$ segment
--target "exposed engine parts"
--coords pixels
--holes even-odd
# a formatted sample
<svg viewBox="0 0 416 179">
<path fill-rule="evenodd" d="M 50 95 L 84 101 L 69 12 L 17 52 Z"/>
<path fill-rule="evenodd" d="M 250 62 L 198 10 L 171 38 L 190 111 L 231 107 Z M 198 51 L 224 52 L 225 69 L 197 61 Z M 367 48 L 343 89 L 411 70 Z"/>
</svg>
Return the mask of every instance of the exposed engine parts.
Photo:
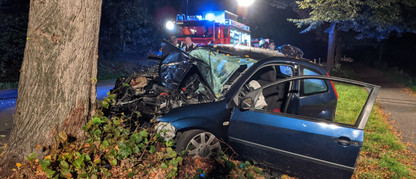
<svg viewBox="0 0 416 179">
<path fill-rule="evenodd" d="M 109 112 L 108 110 L 109 115 L 115 115 L 123 113 L 124 115 L 132 117 L 135 120 L 144 121 L 148 121 L 166 113 L 175 108 L 186 105 L 211 102 L 215 99 L 206 84 L 202 79 L 197 69 L 192 67 L 184 76 L 183 79 L 176 79 L 180 82 L 178 88 L 170 89 L 166 87 L 161 83 L 160 76 L 156 74 L 148 72 L 140 73 L 134 73 L 129 76 L 130 77 L 118 79 L 114 88 L 111 92 L 117 95 L 116 100 L 116 104 L 110 107 Z M 140 117 L 134 112 L 140 111 L 141 115 Z"/>
</svg>

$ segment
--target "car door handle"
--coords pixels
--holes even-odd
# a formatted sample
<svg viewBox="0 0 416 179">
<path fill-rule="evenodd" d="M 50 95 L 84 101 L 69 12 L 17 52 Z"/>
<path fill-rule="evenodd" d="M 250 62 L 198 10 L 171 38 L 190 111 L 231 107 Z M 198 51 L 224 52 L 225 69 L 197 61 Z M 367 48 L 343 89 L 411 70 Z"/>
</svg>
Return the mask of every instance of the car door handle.
<svg viewBox="0 0 416 179">
<path fill-rule="evenodd" d="M 351 143 L 351 139 L 347 137 L 341 136 L 343 137 L 336 138 L 335 141 L 340 145 L 345 146 L 349 146 Z"/>
</svg>

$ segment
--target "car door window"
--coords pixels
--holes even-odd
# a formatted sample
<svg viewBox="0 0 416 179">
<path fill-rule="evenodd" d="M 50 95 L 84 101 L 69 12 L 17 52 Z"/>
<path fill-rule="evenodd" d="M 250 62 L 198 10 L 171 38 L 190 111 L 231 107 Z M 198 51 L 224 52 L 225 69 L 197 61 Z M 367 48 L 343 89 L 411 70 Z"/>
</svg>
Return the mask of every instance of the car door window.
<svg viewBox="0 0 416 179">
<path fill-rule="evenodd" d="M 289 66 L 284 65 L 280 65 L 279 68 L 280 71 L 279 72 L 283 75 L 287 76 L 288 77 L 292 77 L 293 75 L 292 68 Z"/>
<path fill-rule="evenodd" d="M 333 82 L 335 90 L 321 95 L 319 101 L 314 100 L 313 103 L 318 103 L 318 105 L 292 105 L 288 107 L 299 108 L 297 113 L 290 113 L 290 115 L 294 115 L 294 117 L 299 119 L 331 121 L 338 124 L 351 126 L 355 125 L 362 112 L 362 110 L 370 94 L 369 95 L 370 90 L 365 87 L 350 84 L 342 82 Z M 287 99 L 290 82 L 283 82 L 285 83 L 276 84 L 262 89 L 263 96 L 258 94 L 253 101 L 257 105 L 259 101 L 266 105 L 253 107 L 253 110 L 261 110 L 265 112 L 270 112 L 275 114 L 280 113 L 285 113 L 284 109 L 284 105 L 287 100 L 296 100 L 296 98 Z M 275 96 L 268 96 L 268 91 L 276 91 Z M 304 81 L 311 80 L 318 80 L 316 79 L 304 79 Z"/>
<path fill-rule="evenodd" d="M 329 89 L 328 88 L 324 80 L 314 79 L 304 79 L 306 80 L 302 80 L 302 90 L 301 90 L 303 95 L 310 95 L 325 92 Z M 303 75 L 320 75 L 320 74 L 307 68 L 303 68 Z"/>
<path fill-rule="evenodd" d="M 350 125 L 354 125 L 359 117 L 366 102 L 369 95 L 369 89 L 355 85 L 337 82 L 333 82 L 335 88 L 338 94 L 338 97 L 336 106 L 336 110 L 334 120 L 334 122 L 342 124 Z"/>
<path fill-rule="evenodd" d="M 291 66 L 283 65 L 269 65 L 271 66 L 266 66 L 260 69 L 246 82 L 245 86 L 244 93 L 248 93 L 257 89 L 265 85 L 276 81 L 282 79 L 293 76 L 293 71 Z M 262 110 L 270 112 L 282 112 L 287 96 L 290 83 L 285 83 L 283 84 L 279 84 L 263 89 L 258 96 L 254 108 L 257 110 Z"/>
</svg>

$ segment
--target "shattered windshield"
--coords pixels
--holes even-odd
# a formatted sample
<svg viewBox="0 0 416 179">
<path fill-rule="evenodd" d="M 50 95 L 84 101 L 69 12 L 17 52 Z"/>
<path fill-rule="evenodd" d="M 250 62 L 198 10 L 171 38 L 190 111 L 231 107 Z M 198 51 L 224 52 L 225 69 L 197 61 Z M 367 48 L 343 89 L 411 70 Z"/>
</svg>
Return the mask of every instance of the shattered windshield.
<svg viewBox="0 0 416 179">
<path fill-rule="evenodd" d="M 223 88 L 226 83 L 233 73 L 242 65 L 246 65 L 249 67 L 256 62 L 255 60 L 250 58 L 244 57 L 235 56 L 228 54 L 219 52 L 215 50 L 211 50 L 208 48 L 198 48 L 198 49 L 191 51 L 190 54 L 192 57 L 197 58 L 205 62 L 209 66 L 204 66 L 204 64 L 199 65 L 198 67 L 202 72 L 202 74 L 209 84 L 213 90 L 216 97 L 220 97 L 224 88 Z M 210 77 L 212 73 L 213 78 Z"/>
</svg>

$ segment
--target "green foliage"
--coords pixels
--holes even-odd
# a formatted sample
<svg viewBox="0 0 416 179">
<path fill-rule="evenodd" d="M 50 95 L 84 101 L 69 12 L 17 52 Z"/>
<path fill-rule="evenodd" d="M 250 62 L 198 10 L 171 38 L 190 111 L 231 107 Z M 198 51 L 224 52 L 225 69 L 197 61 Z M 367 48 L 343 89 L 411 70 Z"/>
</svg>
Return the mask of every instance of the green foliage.
<svg viewBox="0 0 416 179">
<path fill-rule="evenodd" d="M 253 164 L 248 161 L 243 162 L 234 160 L 232 160 L 226 155 L 221 151 L 217 157 L 216 160 L 219 164 L 218 163 L 219 167 L 223 170 L 221 171 L 225 173 L 229 172 L 228 176 L 229 175 L 233 176 L 235 178 L 251 178 L 262 177 L 263 175 L 263 170 L 255 166 L 255 163 Z"/>
<path fill-rule="evenodd" d="M 49 154 L 40 160 L 36 159 L 36 153 L 30 154 L 27 158 L 30 164 L 33 164 L 37 170 L 32 172 L 51 178 L 106 178 L 110 177 L 115 178 L 130 178 L 134 177 L 143 178 L 147 178 L 153 176 L 162 176 L 166 178 L 173 178 L 178 176 L 180 167 L 183 167 L 185 156 L 179 155 L 173 150 L 174 143 L 172 140 L 166 141 L 151 128 L 143 128 L 139 126 L 134 130 L 128 129 L 125 125 L 130 119 L 122 114 L 110 118 L 103 115 L 100 111 L 99 114 L 95 116 L 81 128 L 87 133 L 85 141 L 73 141 L 64 133 L 59 133 L 57 137 L 60 142 L 51 148 Z M 218 168 L 227 170 L 220 175 L 227 176 L 231 173 L 235 176 L 250 178 L 261 175 L 262 171 L 248 162 L 237 164 L 237 161 L 230 160 L 222 151 L 217 158 Z M 112 103 L 116 96 L 109 94 L 102 102 Z"/>
<path fill-rule="evenodd" d="M 102 115 L 97 115 L 83 127 L 88 137 L 85 141 L 78 145 L 68 141 L 68 136 L 63 133 L 59 133 L 60 145 L 62 147 L 54 148 L 52 154 L 39 161 L 39 165 L 48 178 L 60 177 L 67 178 L 77 176 L 81 178 L 106 177 L 131 177 L 137 175 L 144 175 L 139 171 L 153 171 L 156 163 L 164 169 L 163 172 L 172 177 L 177 175 L 178 166 L 183 161 L 182 157 L 177 156 L 176 152 L 165 142 L 151 129 L 140 129 L 132 131 L 123 127 L 126 117 L 122 115 L 109 118 Z M 110 95 L 103 101 L 111 102 L 116 96 Z M 130 171 L 127 166 L 140 166 L 134 171 Z M 31 161 L 36 158 L 36 154 L 32 154 L 27 157 Z M 150 165 L 143 165 L 150 162 L 154 164 Z"/>
<path fill-rule="evenodd" d="M 340 1 L 334 0 L 305 0 L 301 1 L 297 1 L 299 8 L 304 10 L 309 11 L 309 17 L 302 19 L 288 19 L 300 27 L 305 26 L 310 26 L 305 31 L 312 30 L 325 23 L 335 23 L 339 24 L 338 28 L 344 31 L 352 30 L 356 32 L 360 33 L 356 38 L 371 38 L 382 39 L 387 38 L 390 33 L 394 31 L 401 33 L 402 32 L 414 32 L 416 23 L 414 16 L 416 12 L 414 9 L 416 6 L 416 1 L 412 0 L 365 0 L 367 1 L 357 0 Z"/>
<path fill-rule="evenodd" d="M 28 161 L 33 161 L 37 156 L 37 154 L 35 153 L 31 153 L 27 158 Z"/>
<path fill-rule="evenodd" d="M 354 77 L 353 73 L 355 72 L 351 71 L 348 71 L 342 68 L 341 69 L 341 64 L 335 64 L 334 68 L 330 71 L 331 76 L 334 76 L 346 78 L 352 78 Z"/>
</svg>

